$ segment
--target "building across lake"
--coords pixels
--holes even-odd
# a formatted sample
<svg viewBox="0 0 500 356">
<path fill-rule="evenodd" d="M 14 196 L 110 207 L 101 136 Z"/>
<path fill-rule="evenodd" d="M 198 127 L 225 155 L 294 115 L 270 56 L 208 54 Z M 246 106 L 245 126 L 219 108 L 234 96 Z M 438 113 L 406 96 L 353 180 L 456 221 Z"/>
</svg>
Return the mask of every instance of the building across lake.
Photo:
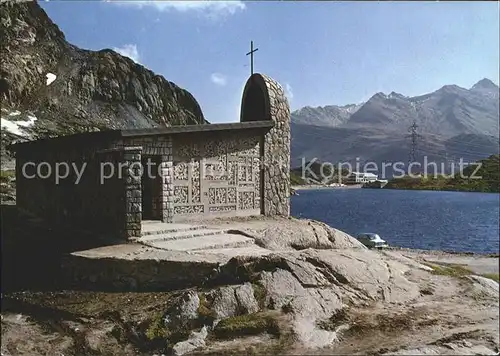
<svg viewBox="0 0 500 356">
<path fill-rule="evenodd" d="M 356 172 L 352 172 L 346 177 L 345 182 L 348 184 L 359 184 L 370 183 L 374 182 L 378 180 L 378 176 L 372 173 Z"/>
</svg>

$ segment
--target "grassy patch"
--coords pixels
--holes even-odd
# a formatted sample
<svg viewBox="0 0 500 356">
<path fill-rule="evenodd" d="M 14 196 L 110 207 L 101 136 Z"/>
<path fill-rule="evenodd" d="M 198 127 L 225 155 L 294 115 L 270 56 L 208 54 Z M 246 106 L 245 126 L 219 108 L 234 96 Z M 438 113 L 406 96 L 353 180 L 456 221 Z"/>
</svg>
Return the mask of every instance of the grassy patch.
<svg viewBox="0 0 500 356">
<path fill-rule="evenodd" d="M 499 273 L 486 273 L 488 274 L 483 274 L 480 276 L 491 279 L 497 282 L 500 282 Z"/>
<path fill-rule="evenodd" d="M 261 284 L 257 283 L 252 283 L 252 285 L 254 296 L 258 304 L 260 309 L 264 309 L 267 307 L 266 304 L 267 291 L 266 290 Z"/>
<path fill-rule="evenodd" d="M 15 171 L 13 170 L 1 170 L 0 173 L 0 183 L 8 183 L 12 180 L 15 179 Z"/>
<path fill-rule="evenodd" d="M 392 189 L 438 190 L 455 191 L 496 192 L 500 192 L 500 172 L 499 168 L 500 162 L 500 155 L 493 155 L 489 157 L 464 168 L 460 175 L 456 174 L 454 177 L 440 176 L 428 178 L 423 177 L 417 178 L 407 176 L 400 178 L 395 178 L 388 182 L 385 188 Z"/>
<path fill-rule="evenodd" d="M 151 322 L 145 334 L 148 339 L 151 340 L 162 339 L 166 339 L 169 335 L 168 329 L 165 326 L 163 314 L 158 314 Z"/>
<path fill-rule="evenodd" d="M 280 327 L 278 322 L 274 316 L 268 313 L 256 313 L 254 314 L 250 314 L 231 317 L 223 320 L 218 323 L 214 330 L 214 334 L 216 338 L 225 339 L 238 336 L 251 335 L 257 335 L 265 332 L 275 336 L 280 336 Z"/>
<path fill-rule="evenodd" d="M 494 281 L 499 282 L 500 278 L 499 277 L 499 273 L 495 273 L 477 274 L 468 268 L 464 265 L 458 264 L 449 264 L 443 263 L 439 264 L 435 263 L 422 263 L 425 265 L 433 269 L 432 273 L 436 275 L 444 275 L 454 277 L 459 277 L 459 278 L 471 275 L 477 275 L 494 280 Z"/>
<path fill-rule="evenodd" d="M 443 264 L 427 263 L 423 263 L 434 270 L 430 273 L 437 275 L 441 275 L 460 278 L 474 274 L 475 273 L 463 265 L 457 264 Z"/>
<path fill-rule="evenodd" d="M 416 307 L 411 310 L 405 311 L 384 311 L 383 314 L 379 314 L 374 310 L 367 309 L 365 310 L 354 310 L 349 314 L 348 319 L 349 329 L 343 332 L 343 337 L 345 340 L 352 339 L 352 341 L 363 339 L 367 335 L 373 336 L 377 334 L 386 335 L 393 335 L 404 330 L 415 330 L 435 325 L 439 322 L 437 318 L 429 318 L 427 307 Z"/>
<path fill-rule="evenodd" d="M 164 310 L 170 299 L 169 293 L 161 292 L 142 293 L 126 292 L 115 293 L 99 292 L 75 291 L 64 291 L 60 292 L 18 292 L 6 294 L 11 298 L 35 305 L 52 308 L 84 317 L 92 317 L 106 315 L 113 313 L 119 313 L 124 319 L 140 321 L 146 319 L 151 320 L 156 318 L 158 314 Z"/>
<path fill-rule="evenodd" d="M 149 326 L 145 332 L 147 339 L 152 342 L 157 347 L 165 346 L 166 343 L 170 344 L 174 344 L 180 341 L 185 340 L 188 338 L 191 332 L 191 326 L 188 322 L 179 324 L 172 328 L 167 327 L 165 324 L 164 315 L 163 313 L 159 313 L 150 322 Z"/>
<path fill-rule="evenodd" d="M 346 323 L 349 319 L 347 312 L 343 309 L 339 309 L 329 318 L 325 320 L 322 320 L 317 322 L 317 326 L 321 329 L 329 331 L 335 331 L 337 327 L 341 325 Z"/>
<path fill-rule="evenodd" d="M 212 309 L 212 303 L 206 298 L 205 294 L 201 293 L 197 293 L 200 301 L 198 309 L 198 313 L 200 321 L 204 324 L 210 324 L 214 321 L 216 317 L 215 313 Z"/>
<path fill-rule="evenodd" d="M 290 184 L 293 185 L 302 185 L 306 184 L 306 183 L 302 177 L 297 172 L 291 171 L 290 174 Z"/>
<path fill-rule="evenodd" d="M 241 355 L 278 355 L 285 354 L 285 351 L 289 350 L 295 340 L 295 335 L 290 326 L 289 319 L 285 317 L 279 311 L 268 311 L 236 316 L 221 320 L 210 334 L 208 344 L 212 346 L 219 345 L 213 349 L 193 352 L 193 356 L 218 356 Z M 229 345 L 224 344 L 229 341 Z M 233 341 L 237 341 L 236 345 Z"/>
</svg>

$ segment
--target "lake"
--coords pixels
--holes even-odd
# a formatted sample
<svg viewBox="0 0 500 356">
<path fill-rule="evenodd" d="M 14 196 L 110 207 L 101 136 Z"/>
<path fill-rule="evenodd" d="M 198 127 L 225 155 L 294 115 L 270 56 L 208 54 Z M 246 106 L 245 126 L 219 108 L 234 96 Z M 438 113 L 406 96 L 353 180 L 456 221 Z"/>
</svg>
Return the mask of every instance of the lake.
<svg viewBox="0 0 500 356">
<path fill-rule="evenodd" d="M 499 213 L 500 195 L 493 193 L 422 191 L 379 189 L 319 189 L 317 190 L 299 190 L 299 196 L 292 196 L 291 212 L 293 216 L 313 219 L 325 222 L 333 227 L 353 235 L 364 232 L 377 233 L 391 245 L 410 248 L 483 253 L 499 253 Z"/>
</svg>

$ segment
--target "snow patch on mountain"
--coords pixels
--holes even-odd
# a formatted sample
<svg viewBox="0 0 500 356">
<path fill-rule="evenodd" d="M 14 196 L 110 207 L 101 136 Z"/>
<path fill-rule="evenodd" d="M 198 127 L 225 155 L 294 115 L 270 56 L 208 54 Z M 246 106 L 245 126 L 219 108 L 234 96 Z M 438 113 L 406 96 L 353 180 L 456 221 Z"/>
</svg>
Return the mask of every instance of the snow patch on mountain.
<svg viewBox="0 0 500 356">
<path fill-rule="evenodd" d="M 51 73 L 47 73 L 46 76 L 47 80 L 46 83 L 47 87 L 49 85 L 56 80 L 57 76 L 55 74 Z"/>
<path fill-rule="evenodd" d="M 34 125 L 37 119 L 36 117 L 30 114 L 25 115 L 21 116 L 21 112 L 17 111 L 12 111 L 14 112 L 9 112 L 2 116 L 0 121 L 0 125 L 2 129 L 7 131 L 15 135 L 25 137 L 27 134 L 26 130 Z"/>
</svg>

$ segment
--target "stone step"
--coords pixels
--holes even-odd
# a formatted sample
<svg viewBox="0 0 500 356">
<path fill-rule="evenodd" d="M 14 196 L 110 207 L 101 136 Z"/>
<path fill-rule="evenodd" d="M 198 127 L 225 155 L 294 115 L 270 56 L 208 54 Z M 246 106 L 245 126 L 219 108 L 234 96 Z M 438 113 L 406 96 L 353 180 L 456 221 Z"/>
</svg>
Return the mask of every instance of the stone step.
<svg viewBox="0 0 500 356">
<path fill-rule="evenodd" d="M 141 223 L 141 224 L 145 225 L 143 224 L 160 224 L 163 222 L 156 220 L 142 220 Z"/>
<path fill-rule="evenodd" d="M 219 254 L 224 255 L 229 257 L 244 256 L 261 256 L 271 254 L 273 251 L 260 247 L 256 245 L 251 245 L 253 246 L 249 246 L 234 248 L 217 248 L 201 250 L 196 250 L 196 253 L 200 253 Z"/>
<path fill-rule="evenodd" d="M 178 232 L 184 231 L 188 231 L 204 229 L 207 227 L 202 225 L 180 224 L 169 223 L 153 222 L 143 222 L 142 227 L 142 236 L 159 235 Z"/>
<path fill-rule="evenodd" d="M 245 236 L 236 234 L 216 234 L 218 235 L 207 236 L 207 235 L 183 239 L 171 240 L 151 241 L 147 244 L 158 249 L 181 251 L 193 251 L 213 249 L 233 248 L 247 246 L 254 244 L 254 240 Z"/>
<path fill-rule="evenodd" d="M 171 231 L 163 233 L 157 234 L 152 234 L 144 236 L 139 239 L 139 242 L 148 243 L 148 244 L 152 243 L 156 241 L 168 241 L 190 239 L 195 237 L 210 236 L 217 235 L 225 233 L 225 230 L 213 229 L 209 229 L 202 228 L 198 229 L 184 230 Z"/>
</svg>

